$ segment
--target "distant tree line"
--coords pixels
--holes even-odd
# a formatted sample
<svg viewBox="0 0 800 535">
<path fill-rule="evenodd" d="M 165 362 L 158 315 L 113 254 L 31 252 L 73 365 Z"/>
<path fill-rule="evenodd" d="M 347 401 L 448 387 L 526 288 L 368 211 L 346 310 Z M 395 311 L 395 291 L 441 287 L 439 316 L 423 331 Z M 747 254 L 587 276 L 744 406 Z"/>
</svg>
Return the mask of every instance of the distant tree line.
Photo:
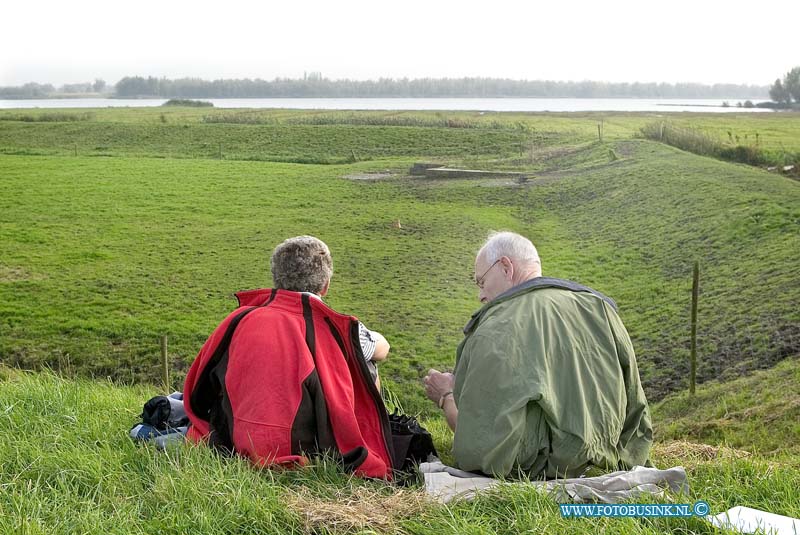
<svg viewBox="0 0 800 535">
<path fill-rule="evenodd" d="M 0 87 L 0 98 L 9 99 L 41 98 L 45 98 L 55 92 L 55 87 L 50 84 L 40 84 L 31 82 L 21 86 L 11 87 Z"/>
<path fill-rule="evenodd" d="M 71 95 L 80 94 L 101 93 L 106 90 L 107 86 L 106 82 L 101 79 L 97 79 L 93 82 L 65 84 L 57 88 L 50 84 L 40 84 L 32 82 L 20 86 L 0 87 L 0 98 L 10 99 L 45 98 L 52 97 L 61 94 Z"/>
<path fill-rule="evenodd" d="M 101 79 L 96 79 L 93 83 L 85 82 L 86 83 L 66 84 L 60 87 L 59 92 L 64 93 L 102 93 L 106 88 L 106 82 Z"/>
<path fill-rule="evenodd" d="M 771 100 L 779 104 L 789 107 L 794 99 L 795 104 L 800 103 L 800 67 L 795 67 L 786 73 L 783 78 L 777 78 L 770 88 L 769 93 Z"/>
<path fill-rule="evenodd" d="M 316 72 L 301 79 L 277 78 L 271 81 L 259 79 L 221 79 L 210 81 L 194 78 L 171 79 L 135 76 L 122 78 L 115 86 L 115 95 L 122 98 L 141 97 L 192 98 L 341 97 L 521 97 L 616 98 L 766 98 L 767 86 L 724 84 L 707 85 L 691 83 L 614 83 L 587 81 L 534 81 L 488 78 L 445 78 L 399 79 L 385 78 L 363 81 L 326 79 Z"/>
<path fill-rule="evenodd" d="M 210 81 L 194 78 L 173 79 L 135 76 L 124 77 L 114 87 L 113 95 L 120 98 L 154 97 L 169 98 L 248 98 L 289 97 L 482 97 L 617 98 L 766 98 L 769 89 L 765 86 L 726 84 L 707 85 L 692 83 L 615 83 L 588 81 L 535 81 L 489 78 L 440 78 L 402 79 L 382 78 L 375 80 L 331 80 L 315 72 L 298 79 L 278 78 L 270 81 L 259 79 L 221 79 Z M 50 84 L 29 83 L 14 87 L 0 87 L 0 98 L 11 99 L 44 98 L 68 94 L 83 94 L 100 93 L 111 90 L 104 80 L 98 79 L 93 82 L 66 84 L 57 88 Z M 787 73 L 787 79 L 775 81 L 780 88 L 793 87 L 792 80 Z M 792 94 L 778 91 L 777 96 Z M 769 94 L 776 90 L 774 84 Z M 771 96 L 777 102 L 783 101 Z"/>
</svg>

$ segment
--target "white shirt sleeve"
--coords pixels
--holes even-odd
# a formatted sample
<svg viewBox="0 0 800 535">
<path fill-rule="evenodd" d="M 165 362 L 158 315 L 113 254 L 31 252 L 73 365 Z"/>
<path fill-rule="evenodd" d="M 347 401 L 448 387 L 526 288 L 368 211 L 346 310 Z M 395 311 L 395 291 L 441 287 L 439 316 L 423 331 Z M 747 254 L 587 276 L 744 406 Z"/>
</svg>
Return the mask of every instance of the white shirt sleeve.
<svg viewBox="0 0 800 535">
<path fill-rule="evenodd" d="M 376 348 L 376 338 L 369 329 L 365 327 L 363 323 L 359 322 L 359 335 L 360 343 L 364 357 L 367 362 L 371 361 L 374 355 Z"/>
</svg>

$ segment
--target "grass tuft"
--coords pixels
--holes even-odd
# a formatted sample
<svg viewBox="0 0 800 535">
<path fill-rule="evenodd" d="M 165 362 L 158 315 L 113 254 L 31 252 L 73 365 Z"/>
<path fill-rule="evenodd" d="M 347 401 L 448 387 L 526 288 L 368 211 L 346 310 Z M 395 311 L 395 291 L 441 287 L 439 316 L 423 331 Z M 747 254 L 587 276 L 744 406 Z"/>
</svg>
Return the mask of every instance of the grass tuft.
<svg viewBox="0 0 800 535">
<path fill-rule="evenodd" d="M 357 487 L 353 489 L 342 489 L 329 496 L 323 498 L 316 496 L 306 487 L 300 487 L 296 489 L 289 489 L 286 496 L 287 504 L 302 520 L 304 529 L 310 532 L 325 530 L 337 532 L 361 532 L 365 530 L 392 533 L 402 532 L 400 525 L 401 521 L 419 517 L 428 509 L 434 506 L 432 498 L 425 493 L 423 489 L 380 489 L 373 487 Z"/>
</svg>

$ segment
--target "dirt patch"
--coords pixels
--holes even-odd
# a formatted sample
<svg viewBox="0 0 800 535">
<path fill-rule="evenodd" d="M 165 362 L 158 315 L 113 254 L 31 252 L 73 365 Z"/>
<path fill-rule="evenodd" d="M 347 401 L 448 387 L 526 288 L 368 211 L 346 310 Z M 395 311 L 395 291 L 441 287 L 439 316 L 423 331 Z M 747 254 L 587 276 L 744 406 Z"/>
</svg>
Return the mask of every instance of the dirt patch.
<svg viewBox="0 0 800 535">
<path fill-rule="evenodd" d="M 545 162 L 550 160 L 563 158 L 580 152 L 586 149 L 582 147 L 566 146 L 555 146 L 541 149 L 536 151 L 535 156 L 536 161 Z"/>
<path fill-rule="evenodd" d="M 556 182 L 570 176 L 575 176 L 574 172 L 561 171 L 557 170 L 550 170 L 537 173 L 534 179 L 530 180 L 529 184 L 533 186 L 541 186 Z"/>
<path fill-rule="evenodd" d="M 733 380 L 739 377 L 749 374 L 758 369 L 768 369 L 785 359 L 800 354 L 800 326 L 785 322 L 780 318 L 765 316 L 761 318 L 749 318 L 752 323 L 760 326 L 751 331 L 740 325 L 732 324 L 717 332 L 710 332 L 703 335 L 706 341 L 713 344 L 713 350 L 705 354 L 698 370 L 699 383 L 715 379 L 723 381 Z"/>
<path fill-rule="evenodd" d="M 491 179 L 482 181 L 476 184 L 480 187 L 504 187 L 521 188 L 531 186 L 536 182 L 538 177 L 531 176 L 530 178 L 524 181 L 519 180 L 499 179 Z"/>
<path fill-rule="evenodd" d="M 633 156 L 637 147 L 640 144 L 636 142 L 624 141 L 616 143 L 614 149 L 619 156 L 624 157 L 628 157 Z"/>
<path fill-rule="evenodd" d="M 387 171 L 383 172 L 359 173 L 346 175 L 343 177 L 350 180 L 367 181 L 380 180 L 384 180 L 392 178 L 399 176 L 398 174 L 393 172 Z"/>
<path fill-rule="evenodd" d="M 23 268 L 14 266 L 8 266 L 0 265 L 0 283 L 9 282 L 29 281 L 34 280 L 40 280 L 44 278 L 42 275 L 34 274 Z"/>
</svg>

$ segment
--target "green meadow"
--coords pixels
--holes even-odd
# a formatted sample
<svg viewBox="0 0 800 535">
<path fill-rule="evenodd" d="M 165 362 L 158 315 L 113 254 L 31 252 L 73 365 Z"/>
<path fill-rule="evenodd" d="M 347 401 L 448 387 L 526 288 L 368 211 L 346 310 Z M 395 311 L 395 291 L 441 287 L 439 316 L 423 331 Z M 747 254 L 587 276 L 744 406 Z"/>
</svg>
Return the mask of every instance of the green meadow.
<svg viewBox="0 0 800 535">
<path fill-rule="evenodd" d="M 645 389 L 654 406 L 658 445 L 654 459 L 660 466 L 684 464 L 689 470 L 693 499 L 707 499 L 715 513 L 742 504 L 800 518 L 800 450 L 796 391 L 800 336 L 798 265 L 800 258 L 800 185 L 796 180 L 754 167 L 699 156 L 640 137 L 641 126 L 663 119 L 726 139 L 733 130 L 772 149 L 800 152 L 800 122 L 795 114 L 484 114 L 461 112 L 341 112 L 161 108 L 76 110 L 1 110 L 0 120 L 0 361 L 8 367 L 52 371 L 31 373 L 8 369 L 0 375 L 0 511 L 2 531 L 27 533 L 342 532 L 583 532 L 590 528 L 612 533 L 713 532 L 701 520 L 563 520 L 551 499 L 511 486 L 474 502 L 445 507 L 424 501 L 417 486 L 400 492 L 382 484 L 349 480 L 325 464 L 295 473 L 256 472 L 240 461 L 222 461 L 200 448 L 180 448 L 167 455 L 132 446 L 125 435 L 147 398 L 158 393 L 160 337 L 167 334 L 174 389 L 210 331 L 235 305 L 235 291 L 270 285 L 269 254 L 283 238 L 300 234 L 317 235 L 331 246 L 335 271 L 328 302 L 337 310 L 354 314 L 388 338 L 393 348 L 381 371 L 383 384 L 429 427 L 445 453 L 451 440 L 437 411 L 424 398 L 419 381 L 428 368 L 450 369 L 463 325 L 479 304 L 472 269 L 473 256 L 489 231 L 508 229 L 528 235 L 540 250 L 545 275 L 577 280 L 614 298 L 634 342 Z M 528 172 L 531 179 L 428 179 L 407 173 L 415 161 Z M 693 262 L 700 262 L 698 396 L 688 397 L 691 278 Z M 365 499 L 393 506 L 357 509 Z"/>
<path fill-rule="evenodd" d="M 0 377 L 0 471 L 3 490 L 0 494 L 0 531 L 4 533 L 39 534 L 63 533 L 120 534 L 347 533 L 468 533 L 472 534 L 515 533 L 579 534 L 591 531 L 610 534 L 721 533 L 699 518 L 623 519 L 563 519 L 554 500 L 530 487 L 505 485 L 470 502 L 456 502 L 445 506 L 428 500 L 419 486 L 397 488 L 385 483 L 348 478 L 330 462 L 295 471 L 256 470 L 245 459 L 222 459 L 205 447 L 181 446 L 163 453 L 133 444 L 126 436 L 127 426 L 137 418 L 143 402 L 154 390 L 143 386 L 122 386 L 104 381 L 66 380 L 48 372 L 36 375 L 6 370 Z M 800 469 L 795 458 L 768 459 L 732 448 L 707 446 L 684 441 L 658 442 L 652 458 L 659 467 L 685 465 L 691 487 L 689 494 L 672 497 L 675 504 L 706 500 L 715 515 L 739 504 L 794 517 L 800 516 Z M 439 442 L 444 432 L 431 423 Z"/>
</svg>

